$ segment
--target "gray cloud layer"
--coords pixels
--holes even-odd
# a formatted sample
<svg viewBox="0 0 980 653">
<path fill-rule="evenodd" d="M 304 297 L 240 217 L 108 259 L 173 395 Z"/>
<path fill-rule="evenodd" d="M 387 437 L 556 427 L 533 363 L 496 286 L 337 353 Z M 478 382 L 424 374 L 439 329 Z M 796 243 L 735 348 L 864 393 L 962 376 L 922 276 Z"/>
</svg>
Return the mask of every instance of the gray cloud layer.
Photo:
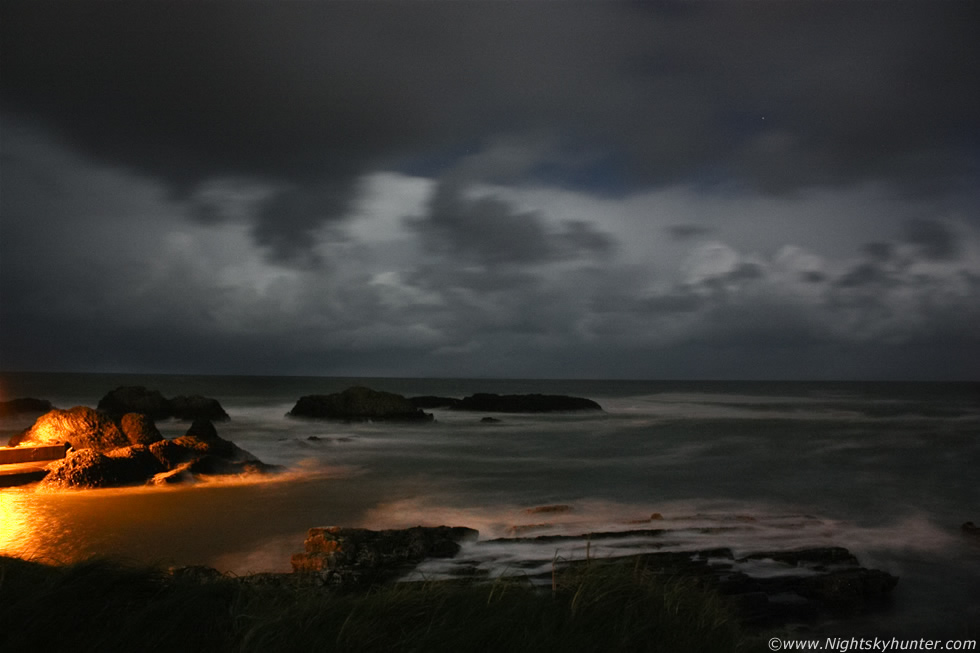
<svg viewBox="0 0 980 653">
<path fill-rule="evenodd" d="M 799 376 L 975 377 L 980 350 L 974 328 L 980 296 L 978 169 L 980 122 L 978 11 L 971 2 L 531 3 L 435 2 L 4 2 L 0 16 L 2 138 L 0 176 L 0 365 L 7 368 L 138 369 L 262 372 L 599 376 Z"/>
</svg>

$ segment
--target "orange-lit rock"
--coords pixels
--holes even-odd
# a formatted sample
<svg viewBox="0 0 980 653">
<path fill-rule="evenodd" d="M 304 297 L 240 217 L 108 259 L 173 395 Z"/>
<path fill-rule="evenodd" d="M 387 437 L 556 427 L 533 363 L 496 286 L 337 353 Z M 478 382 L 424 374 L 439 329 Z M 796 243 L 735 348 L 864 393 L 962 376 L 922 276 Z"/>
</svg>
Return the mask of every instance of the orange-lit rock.
<svg viewBox="0 0 980 653">
<path fill-rule="evenodd" d="M 90 449 L 97 451 L 107 451 L 132 444 L 119 427 L 106 415 L 87 407 L 78 406 L 68 410 L 52 410 L 38 418 L 33 426 L 26 431 L 13 437 L 10 442 L 11 447 L 20 444 L 37 444 L 41 445 L 67 443 L 75 450 Z"/>
<path fill-rule="evenodd" d="M 292 556 L 291 563 L 295 572 L 326 572 L 330 574 L 330 582 L 347 585 L 366 584 L 388 580 L 426 558 L 452 558 L 460 549 L 460 541 L 477 540 L 478 532 L 466 527 L 416 527 L 407 529 L 376 531 L 358 528 L 323 527 L 310 529 L 304 544 L 305 552 Z"/>
<path fill-rule="evenodd" d="M 177 465 L 171 469 L 154 475 L 148 484 L 157 485 L 168 485 L 194 482 L 195 476 L 190 469 L 192 462 L 186 462 Z"/>
<path fill-rule="evenodd" d="M 121 418 L 120 423 L 121 430 L 129 441 L 133 444 L 143 444 L 148 445 L 163 440 L 162 436 L 159 432 L 154 423 L 147 415 L 140 413 L 127 413 Z"/>
<path fill-rule="evenodd" d="M 145 483 L 148 479 L 164 470 L 163 466 L 149 451 L 147 445 L 134 445 L 101 452 L 91 449 L 72 451 L 63 459 L 48 465 L 49 473 L 40 483 L 45 487 L 72 488 L 80 487 L 93 488 L 112 487 Z"/>
<path fill-rule="evenodd" d="M 242 475 L 268 472 L 276 468 L 262 462 L 230 441 L 220 438 L 211 423 L 205 420 L 196 421 L 185 435 L 173 440 L 164 440 L 146 415 L 132 413 L 124 415 L 119 426 L 106 414 L 84 407 L 77 407 L 67 411 L 51 411 L 38 419 L 33 427 L 15 439 L 26 444 L 68 443 L 72 449 L 65 458 L 47 466 L 48 473 L 42 481 L 43 486 L 63 488 L 97 488 L 150 483 L 161 484 L 192 480 L 199 475 Z"/>
</svg>

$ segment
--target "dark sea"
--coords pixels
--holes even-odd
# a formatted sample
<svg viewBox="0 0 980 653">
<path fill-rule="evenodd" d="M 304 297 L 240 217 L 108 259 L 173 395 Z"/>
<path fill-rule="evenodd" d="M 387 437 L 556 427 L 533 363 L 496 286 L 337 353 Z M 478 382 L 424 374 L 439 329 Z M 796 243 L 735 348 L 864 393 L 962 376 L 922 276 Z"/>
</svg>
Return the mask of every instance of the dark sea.
<svg viewBox="0 0 980 653">
<path fill-rule="evenodd" d="M 486 538 L 668 527 L 674 534 L 654 545 L 669 549 L 730 547 L 737 553 L 814 546 L 844 546 L 864 564 L 900 576 L 891 610 L 838 626 L 857 635 L 977 637 L 980 620 L 980 542 L 961 533 L 962 522 L 980 522 L 980 383 L 678 382 L 175 376 L 0 373 L 0 399 L 28 396 L 49 399 L 56 407 L 95 406 L 104 394 L 119 385 L 143 385 L 169 396 L 199 394 L 218 399 L 233 419 L 217 425 L 219 434 L 287 472 L 264 479 L 226 479 L 186 486 L 42 493 L 30 486 L 0 490 L 0 554 L 63 562 L 100 554 L 167 565 L 204 564 L 232 573 L 290 570 L 290 555 L 302 551 L 307 528 L 330 525 L 387 528 L 445 524 L 475 527 Z M 301 395 L 338 392 L 354 384 L 402 394 L 461 397 L 478 392 L 568 394 L 600 402 L 604 412 L 536 415 L 496 414 L 499 423 L 481 423 L 482 414 L 435 409 L 433 424 L 350 424 L 296 420 L 284 417 Z M 496 575 L 521 568 L 521 558 L 585 557 L 575 546 L 528 544 L 477 562 Z M 619 541 L 607 554 L 646 550 L 654 544 L 641 538 Z M 0 419 L 2 439 L 30 425 L 32 419 Z M 157 424 L 167 438 L 183 434 L 188 424 L 172 421 Z M 569 509 L 543 513 L 534 507 L 564 505 Z"/>
</svg>

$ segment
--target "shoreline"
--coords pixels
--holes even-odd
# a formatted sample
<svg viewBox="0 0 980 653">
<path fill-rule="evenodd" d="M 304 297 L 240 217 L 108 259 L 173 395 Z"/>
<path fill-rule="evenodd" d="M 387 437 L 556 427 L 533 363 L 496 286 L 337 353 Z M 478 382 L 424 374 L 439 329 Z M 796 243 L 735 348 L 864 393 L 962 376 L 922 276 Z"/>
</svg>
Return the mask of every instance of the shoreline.
<svg viewBox="0 0 980 653">
<path fill-rule="evenodd" d="M 238 576 L 200 565 L 167 568 L 133 564 L 105 556 L 59 566 L 0 555 L 0 595 L 17 599 L 0 616 L 18 626 L 0 632 L 0 642 L 44 641 L 52 606 L 98 605 L 99 615 L 126 610 L 107 624 L 113 634 L 97 633 L 84 607 L 58 622 L 77 646 L 96 636 L 99 647 L 122 650 L 149 641 L 172 643 L 180 630 L 179 648 L 221 651 L 261 650 L 254 634 L 261 629 L 263 646 L 280 650 L 305 650 L 330 643 L 344 650 L 597 650 L 764 650 L 764 640 L 775 633 L 790 637 L 846 628 L 849 620 L 890 607 L 889 593 L 899 580 L 882 571 L 864 569 L 846 549 L 835 547 L 759 553 L 736 560 L 729 549 L 646 553 L 607 558 L 553 559 L 549 573 L 523 573 L 494 577 L 465 570 L 451 578 L 434 579 L 411 573 L 433 559 L 453 563 L 460 554 L 481 548 L 519 545 L 535 538 L 480 540 L 477 532 L 461 527 L 419 527 L 381 531 L 336 527 L 310 529 L 302 554 L 293 557 L 293 573 L 266 572 Z M 585 534 L 588 542 L 664 533 L 665 529 Z M 730 563 L 753 564 L 757 577 L 733 568 Z M 787 593 L 801 591 L 796 600 L 786 601 Z M 311 560 L 324 563 L 319 567 L 302 564 Z"/>
<path fill-rule="evenodd" d="M 538 651 L 545 650 L 600 651 L 613 649 L 643 651 L 764 650 L 756 636 L 740 626 L 729 606 L 714 594 L 690 582 L 661 578 L 622 565 L 614 570 L 568 570 L 548 592 L 518 580 L 500 580 L 490 583 L 456 582 L 401 583 L 361 590 L 331 590 L 295 574 L 228 577 L 201 567 L 171 571 L 131 566 L 102 559 L 57 568 L 0 556 L 0 597 L 17 597 L 0 612 L 0 648 L 7 650 L 126 650 L 153 645 L 169 650 L 246 651 L 342 650 L 347 651 Z"/>
</svg>

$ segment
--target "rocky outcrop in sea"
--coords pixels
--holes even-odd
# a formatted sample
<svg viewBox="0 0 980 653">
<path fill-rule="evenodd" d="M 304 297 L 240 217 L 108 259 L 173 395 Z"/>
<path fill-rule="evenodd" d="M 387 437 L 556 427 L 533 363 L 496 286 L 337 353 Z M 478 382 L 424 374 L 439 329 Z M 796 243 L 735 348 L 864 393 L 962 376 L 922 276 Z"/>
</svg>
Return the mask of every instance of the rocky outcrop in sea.
<svg viewBox="0 0 980 653">
<path fill-rule="evenodd" d="M 274 467 L 266 464 L 228 440 L 219 437 L 213 424 L 207 420 L 196 420 L 184 435 L 172 440 L 163 439 L 149 415 L 141 413 L 127 413 L 117 421 L 104 412 L 81 406 L 66 410 L 52 410 L 38 418 L 32 427 L 12 437 L 9 446 L 36 446 L 64 444 L 70 447 L 65 457 L 46 466 L 47 473 L 41 481 L 41 487 L 62 488 L 100 488 L 151 483 L 160 484 L 190 481 L 201 475 L 251 474 L 272 471 Z"/>
<path fill-rule="evenodd" d="M 301 397 L 286 415 L 290 417 L 337 420 L 351 422 L 378 421 L 411 422 L 421 422 L 432 421 L 433 416 L 422 411 L 401 395 L 393 393 L 377 391 L 361 386 L 355 386 L 338 393 L 323 395 L 310 395 Z"/>
<path fill-rule="evenodd" d="M 53 409 L 51 402 L 47 400 L 30 397 L 22 397 L 4 401 L 0 401 L 0 417 L 4 417 L 27 414 L 42 414 Z"/>
<path fill-rule="evenodd" d="M 117 419 L 128 413 L 143 413 L 153 420 L 160 420 L 172 418 L 185 421 L 204 419 L 211 421 L 226 421 L 231 419 L 219 402 L 215 399 L 198 395 L 180 396 L 168 399 L 158 391 L 141 386 L 120 386 L 108 393 L 100 399 L 97 409 Z"/>
</svg>

